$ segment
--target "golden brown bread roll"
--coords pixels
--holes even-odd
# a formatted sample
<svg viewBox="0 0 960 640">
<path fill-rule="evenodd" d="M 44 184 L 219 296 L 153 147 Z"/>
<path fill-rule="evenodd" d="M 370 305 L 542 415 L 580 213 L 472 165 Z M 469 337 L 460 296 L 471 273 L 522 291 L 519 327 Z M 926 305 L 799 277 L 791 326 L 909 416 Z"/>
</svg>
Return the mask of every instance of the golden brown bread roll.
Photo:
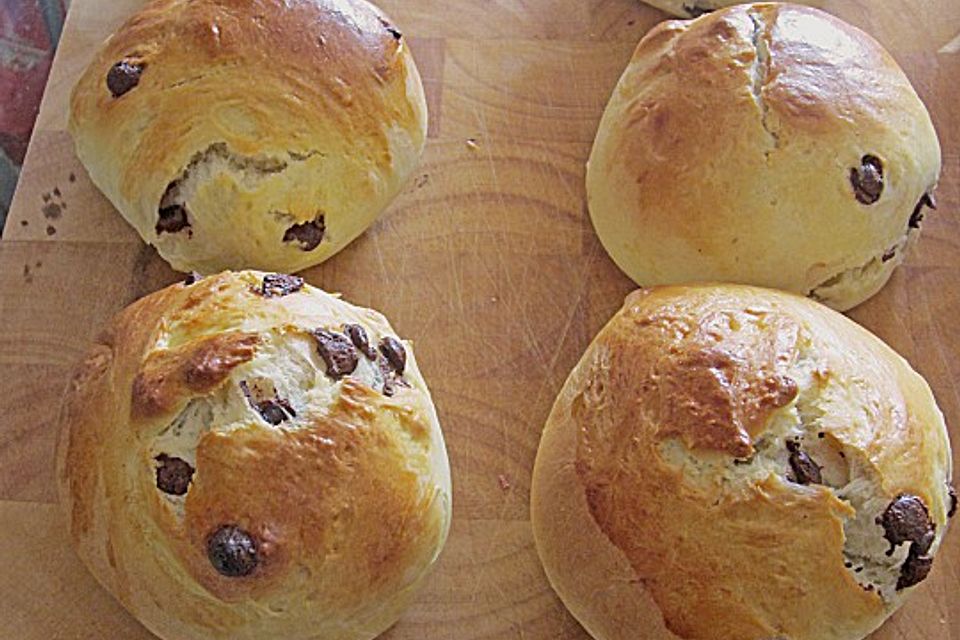
<svg viewBox="0 0 960 640">
<path fill-rule="evenodd" d="M 636 291 L 594 340 L 560 392 L 541 438 L 532 485 L 532 519 L 537 548 L 553 587 L 576 618 L 598 640 L 654 639 L 667 640 L 852 640 L 862 638 L 882 623 L 930 569 L 957 503 L 951 487 L 951 450 L 943 418 L 925 381 L 883 342 L 845 317 L 813 301 L 789 294 L 739 285 L 669 287 Z"/>
<path fill-rule="evenodd" d="M 97 186 L 135 229 L 177 270 L 211 273 L 225 269 L 252 268 L 294 272 L 327 259 L 365 230 L 395 196 L 417 164 L 425 141 L 427 113 L 421 80 L 405 40 L 384 14 L 363 0 L 153 0 L 121 27 L 98 52 L 73 90 L 69 123 L 77 154 Z"/>
<path fill-rule="evenodd" d="M 656 26 L 641 40 L 603 115 L 588 165 L 586 183 L 591 218 L 602 243 L 617 265 L 641 286 L 706 281 L 738 282 L 782 289 L 813 297 L 843 311 L 879 291 L 917 236 L 925 205 L 930 205 L 940 169 L 940 148 L 930 117 L 905 75 L 889 54 L 867 34 L 823 12 L 788 4 L 755 4 L 723 9 L 692 21 L 669 21 Z"/>
<path fill-rule="evenodd" d="M 70 384 L 61 412 L 56 475 L 73 542 L 95 577 L 145 626 L 163 639 L 284 639 L 360 640 L 375 637 L 397 619 L 444 543 L 452 513 L 448 461 L 434 407 L 409 344 L 398 339 L 382 314 L 346 303 L 291 276 L 244 271 L 174 285 L 138 301 L 117 316 L 92 347 Z"/>
</svg>

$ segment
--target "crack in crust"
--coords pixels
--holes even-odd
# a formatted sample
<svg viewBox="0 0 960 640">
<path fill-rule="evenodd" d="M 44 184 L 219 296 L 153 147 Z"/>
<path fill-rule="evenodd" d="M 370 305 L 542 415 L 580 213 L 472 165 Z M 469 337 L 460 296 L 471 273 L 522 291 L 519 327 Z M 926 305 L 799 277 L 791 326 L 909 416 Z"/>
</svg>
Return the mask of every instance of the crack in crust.
<svg viewBox="0 0 960 640">
<path fill-rule="evenodd" d="M 291 164 L 304 162 L 315 156 L 324 156 L 319 150 L 309 150 L 304 152 L 288 151 L 287 158 L 261 155 L 255 156 L 246 156 L 232 151 L 224 141 L 211 143 L 207 148 L 194 154 L 176 178 L 169 183 L 158 205 L 158 220 L 155 232 L 175 232 L 190 226 L 188 222 L 188 194 L 193 191 L 194 184 L 204 180 L 203 173 L 206 166 L 214 166 L 219 163 L 225 163 L 230 170 L 239 174 L 242 182 L 254 183 L 266 177 L 286 171 Z M 169 220 L 173 211 L 182 212 L 182 220 L 171 229 Z"/>
<path fill-rule="evenodd" d="M 902 260 L 910 240 L 910 235 L 915 229 L 909 228 L 894 245 L 887 248 L 881 253 L 870 258 L 862 264 L 844 269 L 825 279 L 810 289 L 806 295 L 819 302 L 829 303 L 833 297 L 829 289 L 840 288 L 849 282 L 861 280 L 877 270 L 882 269 L 885 264 L 898 257 L 897 265 Z"/>
<path fill-rule="evenodd" d="M 764 97 L 764 89 L 769 80 L 770 68 L 770 56 L 769 45 L 770 33 L 773 25 L 765 21 L 760 11 L 752 10 L 748 14 L 753 26 L 751 41 L 755 51 L 755 57 L 751 67 L 751 74 L 752 82 L 750 88 L 752 96 L 760 111 L 762 126 L 767 135 L 770 148 L 763 153 L 767 159 L 771 151 L 779 147 L 779 132 L 772 127 L 769 116 L 769 107 Z"/>
</svg>

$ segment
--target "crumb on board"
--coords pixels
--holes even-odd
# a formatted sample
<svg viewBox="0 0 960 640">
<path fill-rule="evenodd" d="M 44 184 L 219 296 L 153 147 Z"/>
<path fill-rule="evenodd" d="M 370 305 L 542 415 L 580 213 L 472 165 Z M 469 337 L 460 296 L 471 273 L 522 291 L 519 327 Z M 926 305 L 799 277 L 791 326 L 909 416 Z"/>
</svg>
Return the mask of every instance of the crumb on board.
<svg viewBox="0 0 960 640">
<path fill-rule="evenodd" d="M 507 491 L 511 488 L 511 484 L 509 478 L 503 474 L 499 474 L 497 478 L 499 486 L 502 491 Z"/>
</svg>

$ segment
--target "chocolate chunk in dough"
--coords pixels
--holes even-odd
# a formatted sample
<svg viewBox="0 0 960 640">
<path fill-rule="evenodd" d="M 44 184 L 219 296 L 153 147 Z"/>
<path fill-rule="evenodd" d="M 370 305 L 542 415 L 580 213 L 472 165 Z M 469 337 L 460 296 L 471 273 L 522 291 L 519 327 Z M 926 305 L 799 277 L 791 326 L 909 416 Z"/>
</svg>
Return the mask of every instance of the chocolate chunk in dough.
<svg viewBox="0 0 960 640">
<path fill-rule="evenodd" d="M 884 530 L 884 536 L 891 545 L 887 555 L 892 554 L 894 547 L 907 542 L 921 543 L 934 528 L 926 506 L 919 497 L 911 495 L 901 495 L 892 501 L 882 515 L 877 518 L 877 522 Z"/>
<path fill-rule="evenodd" d="M 194 471 L 190 464 L 181 458 L 160 454 L 154 459 L 158 464 L 156 471 L 156 487 L 167 494 L 181 496 L 187 493 Z"/>
<path fill-rule="evenodd" d="M 343 326 L 345 333 L 356 347 L 370 360 L 375 360 L 377 355 L 376 350 L 370 345 L 368 336 L 365 330 L 361 325 L 355 324 L 347 324 Z"/>
<path fill-rule="evenodd" d="M 304 281 L 302 277 L 285 274 L 274 273 L 265 275 L 263 279 L 260 291 L 261 295 L 268 298 L 285 296 L 298 291 L 303 287 Z"/>
<path fill-rule="evenodd" d="M 912 213 L 907 226 L 912 229 L 919 229 L 921 221 L 923 220 L 923 208 L 926 206 L 932 209 L 936 209 L 936 202 L 934 196 L 930 193 L 924 193 L 917 203 Z"/>
<path fill-rule="evenodd" d="M 176 233 L 191 226 L 189 220 L 186 208 L 182 205 L 177 204 L 160 208 L 158 212 L 158 219 L 155 228 L 156 234 L 167 233 Z"/>
<path fill-rule="evenodd" d="M 880 197 L 884 187 L 883 172 L 883 166 L 880 159 L 872 155 L 864 155 L 861 160 L 861 167 L 850 168 L 850 180 L 856 198 L 860 203 L 868 205 L 875 203 Z"/>
<path fill-rule="evenodd" d="M 107 88 L 115 99 L 125 94 L 137 86 L 144 68 L 144 64 L 132 62 L 125 60 L 121 60 L 113 65 L 108 72 L 106 79 Z"/>
<path fill-rule="evenodd" d="M 914 554 L 912 550 L 901 567 L 900 575 L 896 586 L 896 590 L 900 590 L 917 584 L 925 579 L 932 568 L 933 558 L 927 556 Z"/>
<path fill-rule="evenodd" d="M 259 560 L 258 543 L 249 533 L 237 526 L 228 524 L 220 527 L 208 538 L 207 545 L 208 559 L 216 570 L 222 575 L 229 577 L 240 577 L 248 575 L 257 567 Z"/>
<path fill-rule="evenodd" d="M 347 336 L 322 329 L 318 329 L 313 332 L 318 344 L 318 351 L 327 368 L 327 375 L 335 380 L 353 372 L 357 366 L 360 359 L 356 348 Z"/>
<path fill-rule="evenodd" d="M 802 451 L 798 442 L 787 440 L 787 447 L 790 452 L 789 461 L 795 480 L 799 484 L 822 484 L 821 469 L 806 453 Z"/>
<path fill-rule="evenodd" d="M 325 235 L 325 228 L 324 215 L 313 220 L 290 226 L 285 232 L 283 238 L 283 242 L 297 242 L 303 251 L 310 251 L 318 247 Z"/>
<path fill-rule="evenodd" d="M 400 341 L 393 337 L 387 336 L 380 340 L 379 349 L 393 370 L 402 375 L 404 371 L 406 362 L 406 354 L 404 346 Z"/>
</svg>

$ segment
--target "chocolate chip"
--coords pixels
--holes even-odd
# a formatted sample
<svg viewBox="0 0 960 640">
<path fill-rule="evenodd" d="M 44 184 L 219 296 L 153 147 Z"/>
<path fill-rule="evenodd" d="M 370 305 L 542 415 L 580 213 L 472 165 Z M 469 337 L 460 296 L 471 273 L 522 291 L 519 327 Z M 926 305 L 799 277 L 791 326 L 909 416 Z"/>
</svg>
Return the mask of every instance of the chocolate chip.
<svg viewBox="0 0 960 640">
<path fill-rule="evenodd" d="M 929 551 L 935 539 L 935 532 L 932 526 L 919 540 L 914 541 L 910 548 L 907 558 L 901 567 L 901 571 L 896 588 L 898 590 L 915 585 L 926 578 L 932 566 L 933 558 L 926 555 Z"/>
<path fill-rule="evenodd" d="M 370 344 L 366 331 L 361 325 L 353 324 L 347 324 L 343 326 L 345 333 L 356 347 L 370 360 L 375 360 L 377 356 L 376 350 Z"/>
<path fill-rule="evenodd" d="M 277 401 L 267 400 L 256 404 L 256 408 L 265 421 L 274 426 L 278 425 L 282 422 L 289 419 L 282 406 Z"/>
<path fill-rule="evenodd" d="M 384 395 L 389 397 L 394 395 L 399 386 L 410 388 L 409 383 L 396 371 L 383 354 L 379 354 L 376 363 L 381 375 L 383 381 L 383 385 L 381 391 Z"/>
<path fill-rule="evenodd" d="M 908 223 L 908 228 L 919 229 L 923 216 L 923 207 L 927 206 L 932 209 L 936 209 L 936 204 L 934 196 L 930 193 L 924 193 L 917 203 L 912 213 Z"/>
<path fill-rule="evenodd" d="M 796 482 L 803 485 L 812 484 L 822 484 L 821 469 L 806 453 L 802 451 L 798 442 L 789 440 L 786 443 L 787 448 L 790 452 L 789 461 Z"/>
<path fill-rule="evenodd" d="M 949 504 L 947 515 L 948 518 L 952 518 L 956 514 L 958 505 L 958 499 L 956 491 L 952 484 L 947 485 L 948 490 Z"/>
<path fill-rule="evenodd" d="M 869 205 L 874 203 L 879 199 L 883 189 L 883 166 L 880 159 L 872 155 L 864 155 L 861 160 L 861 167 L 850 169 L 850 180 L 857 200 L 863 204 Z"/>
<path fill-rule="evenodd" d="M 912 549 L 901 568 L 896 588 L 898 590 L 913 586 L 924 580 L 928 575 L 932 567 L 933 558 L 922 555 L 915 555 Z"/>
<path fill-rule="evenodd" d="M 318 343 L 318 351 L 326 366 L 328 376 L 334 379 L 338 379 L 354 371 L 358 364 L 359 358 L 357 350 L 347 336 L 322 329 L 318 329 L 312 332 Z"/>
<path fill-rule="evenodd" d="M 107 75 L 106 80 L 107 87 L 114 98 L 118 98 L 134 88 L 138 85 L 143 70 L 145 66 L 141 63 L 135 63 L 123 60 L 114 64 L 110 69 Z"/>
<path fill-rule="evenodd" d="M 296 413 L 288 401 L 275 396 L 271 398 L 263 398 L 264 390 L 255 383 L 252 391 L 247 381 L 241 381 L 239 385 L 249 403 L 261 416 L 268 423 L 275 426 L 296 416 Z M 273 385 L 268 382 L 271 389 Z M 274 393 L 270 391 L 266 393 Z"/>
<path fill-rule="evenodd" d="M 683 4 L 682 9 L 692 18 L 696 18 L 711 12 L 714 10 L 705 8 L 700 7 L 696 5 L 689 5 Z"/>
<path fill-rule="evenodd" d="M 383 377 L 384 382 L 382 391 L 385 396 L 392 396 L 395 392 L 398 385 L 407 386 L 402 377 L 406 362 L 406 353 L 403 344 L 396 338 L 388 336 L 380 340 L 379 345 L 380 355 L 377 360 L 378 367 Z"/>
<path fill-rule="evenodd" d="M 935 531 L 933 527 L 924 534 L 920 540 L 915 540 L 911 546 L 911 552 L 912 552 L 918 555 L 926 555 L 932 546 L 935 539 Z"/>
<path fill-rule="evenodd" d="M 378 368 L 383 378 L 383 382 L 382 393 L 387 397 L 393 396 L 396 390 L 396 373 L 391 367 L 384 357 L 380 356 L 377 361 Z"/>
<path fill-rule="evenodd" d="M 406 361 L 406 354 L 405 349 L 401 342 L 394 337 L 388 336 L 380 340 L 379 345 L 379 350 L 386 359 L 390 366 L 396 373 L 401 374 L 404 372 Z"/>
<path fill-rule="evenodd" d="M 896 254 L 896 247 L 891 247 L 882 255 L 881 260 L 884 263 L 894 258 Z"/>
<path fill-rule="evenodd" d="M 154 459 L 158 464 L 156 471 L 156 487 L 165 493 L 180 496 L 186 494 L 194 472 L 190 464 L 181 458 L 160 454 Z"/>
<path fill-rule="evenodd" d="M 165 207 L 159 209 L 157 222 L 155 228 L 156 234 L 165 233 L 175 233 L 191 226 L 189 222 L 186 208 L 183 205 L 178 204 Z"/>
<path fill-rule="evenodd" d="M 322 215 L 313 220 L 298 224 L 294 224 L 285 231 L 283 238 L 283 242 L 291 242 L 295 241 L 299 243 L 302 251 L 310 251 L 316 248 L 320 244 L 324 237 L 325 231 L 325 225 L 324 216 Z"/>
<path fill-rule="evenodd" d="M 394 39 L 399 41 L 402 37 L 401 32 L 388 22 L 381 17 L 379 20 L 386 30 L 392 35 Z"/>
<path fill-rule="evenodd" d="M 891 555 L 895 547 L 905 542 L 920 542 L 935 528 L 929 517 L 927 507 L 919 497 L 908 495 L 899 495 L 875 521 L 885 530 L 884 536 L 891 545 L 887 553 Z"/>
<path fill-rule="evenodd" d="M 260 291 L 261 295 L 268 298 L 275 297 L 281 297 L 299 291 L 305 283 L 302 277 L 284 274 L 275 273 L 265 275 L 263 279 Z"/>
<path fill-rule="evenodd" d="M 184 280 L 183 283 L 186 287 L 194 284 L 202 279 L 202 275 L 195 271 L 191 271 Z"/>
<path fill-rule="evenodd" d="M 240 577 L 248 575 L 257 567 L 259 561 L 258 552 L 258 545 L 255 539 L 247 532 L 235 525 L 222 525 L 207 539 L 207 553 L 209 561 L 220 574 L 229 577 Z"/>
<path fill-rule="evenodd" d="M 275 398 L 274 402 L 280 406 L 290 417 L 296 417 L 297 414 L 289 402 L 285 399 L 279 398 Z"/>
</svg>

